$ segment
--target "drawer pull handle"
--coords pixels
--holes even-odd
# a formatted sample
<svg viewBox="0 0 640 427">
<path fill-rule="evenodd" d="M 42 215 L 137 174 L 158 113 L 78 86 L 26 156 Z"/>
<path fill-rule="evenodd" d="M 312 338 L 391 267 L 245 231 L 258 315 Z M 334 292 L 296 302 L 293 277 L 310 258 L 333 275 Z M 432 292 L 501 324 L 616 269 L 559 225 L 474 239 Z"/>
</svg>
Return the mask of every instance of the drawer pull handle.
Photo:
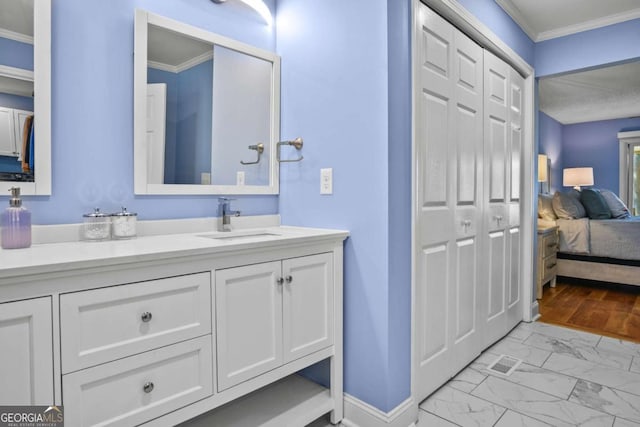
<svg viewBox="0 0 640 427">
<path fill-rule="evenodd" d="M 287 275 L 289 276 L 286 276 L 286 281 L 287 283 L 291 283 L 293 279 L 291 275 Z"/>
<path fill-rule="evenodd" d="M 548 244 L 547 246 L 548 248 L 552 248 L 556 247 L 556 243 L 552 243 L 554 244 Z"/>
<path fill-rule="evenodd" d="M 551 265 L 547 266 L 547 269 L 551 269 L 555 267 L 556 265 L 556 263 L 552 263 L 554 264 L 549 264 Z"/>
<path fill-rule="evenodd" d="M 152 320 L 152 313 L 150 312 L 144 312 L 141 316 L 141 320 L 146 323 Z"/>
<path fill-rule="evenodd" d="M 143 385 L 143 391 L 146 393 L 150 393 L 153 391 L 154 387 L 154 386 L 153 382 L 148 382 Z"/>
<path fill-rule="evenodd" d="M 277 280 L 277 284 L 279 285 L 283 285 L 284 281 L 284 278 L 280 277 Z"/>
</svg>

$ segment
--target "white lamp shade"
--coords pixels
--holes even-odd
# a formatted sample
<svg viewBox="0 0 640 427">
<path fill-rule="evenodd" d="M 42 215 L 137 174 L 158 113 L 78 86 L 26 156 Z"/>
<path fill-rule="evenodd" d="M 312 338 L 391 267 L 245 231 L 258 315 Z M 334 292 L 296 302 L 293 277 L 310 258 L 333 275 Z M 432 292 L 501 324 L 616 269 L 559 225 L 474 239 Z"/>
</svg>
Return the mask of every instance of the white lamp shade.
<svg viewBox="0 0 640 427">
<path fill-rule="evenodd" d="M 538 157 L 538 181 L 541 182 L 545 182 L 548 180 L 547 171 L 547 156 L 544 154 L 539 154 Z"/>
<path fill-rule="evenodd" d="M 583 168 L 567 168 L 563 170 L 563 186 L 570 187 L 590 186 L 594 185 L 593 168 L 589 167 L 585 167 Z"/>
</svg>

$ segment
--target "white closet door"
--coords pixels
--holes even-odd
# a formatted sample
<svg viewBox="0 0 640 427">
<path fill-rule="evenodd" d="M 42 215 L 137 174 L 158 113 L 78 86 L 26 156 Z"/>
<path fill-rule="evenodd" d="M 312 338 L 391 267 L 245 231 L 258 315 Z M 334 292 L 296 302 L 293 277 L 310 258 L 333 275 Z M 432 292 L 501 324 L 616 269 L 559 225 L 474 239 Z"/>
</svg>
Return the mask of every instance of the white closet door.
<svg viewBox="0 0 640 427">
<path fill-rule="evenodd" d="M 482 145 L 482 49 L 425 6 L 419 5 L 416 16 L 417 43 L 415 65 L 415 200 L 415 303 L 417 379 L 417 392 L 419 400 L 425 398 L 476 356 L 480 352 L 481 339 L 477 321 L 477 266 L 480 192 Z"/>
<path fill-rule="evenodd" d="M 521 272 L 520 263 L 522 254 L 520 238 L 521 232 L 520 219 L 521 170 L 523 139 L 522 125 L 523 117 L 523 101 L 524 79 L 511 67 L 510 72 L 510 107 L 509 111 L 510 137 L 509 153 L 510 161 L 509 166 L 510 170 L 508 186 L 510 195 L 508 203 L 509 211 L 509 222 L 508 243 L 510 259 L 508 265 L 509 270 L 507 274 L 507 322 L 506 329 L 510 331 L 522 318 Z"/>
<path fill-rule="evenodd" d="M 490 344 L 504 336 L 521 318 L 520 271 L 520 223 L 519 214 L 521 149 L 522 145 L 522 133 L 521 129 L 523 80 L 509 65 L 489 52 L 485 51 L 484 61 L 485 67 L 485 122 L 484 126 L 485 140 L 485 216 L 486 250 L 487 258 L 482 278 L 488 287 L 487 301 L 488 307 L 486 319 L 486 345 Z"/>
</svg>

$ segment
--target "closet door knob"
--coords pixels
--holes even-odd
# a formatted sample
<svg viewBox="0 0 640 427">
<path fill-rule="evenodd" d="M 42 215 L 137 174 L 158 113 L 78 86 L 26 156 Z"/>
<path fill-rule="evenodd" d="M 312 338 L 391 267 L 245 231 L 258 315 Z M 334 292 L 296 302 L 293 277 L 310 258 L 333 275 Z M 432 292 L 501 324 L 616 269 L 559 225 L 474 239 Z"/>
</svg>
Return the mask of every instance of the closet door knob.
<svg viewBox="0 0 640 427">
<path fill-rule="evenodd" d="M 286 277 L 286 281 L 287 283 L 291 283 L 293 279 L 291 275 L 287 275 Z"/>
<path fill-rule="evenodd" d="M 284 278 L 280 277 L 276 280 L 276 281 L 278 285 L 283 285 L 284 281 Z"/>
<path fill-rule="evenodd" d="M 153 391 L 154 387 L 154 386 L 153 382 L 148 382 L 143 385 L 143 391 L 146 393 L 150 393 Z"/>
<path fill-rule="evenodd" d="M 144 312 L 141 316 L 141 320 L 146 323 L 150 321 L 151 321 L 152 317 L 152 313 L 150 312 Z"/>
</svg>

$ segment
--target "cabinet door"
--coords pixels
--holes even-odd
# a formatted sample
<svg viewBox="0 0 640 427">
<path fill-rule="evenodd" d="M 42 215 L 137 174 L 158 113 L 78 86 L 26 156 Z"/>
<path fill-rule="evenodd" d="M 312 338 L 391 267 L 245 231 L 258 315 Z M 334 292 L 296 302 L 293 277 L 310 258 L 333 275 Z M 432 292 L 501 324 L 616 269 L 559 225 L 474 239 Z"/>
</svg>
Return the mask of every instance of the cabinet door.
<svg viewBox="0 0 640 427">
<path fill-rule="evenodd" d="M 0 304 L 0 379 L 0 402 L 4 405 L 49 405 L 53 403 L 52 316 L 50 296 L 36 299 Z"/>
<path fill-rule="evenodd" d="M 333 344 L 333 300 L 334 296 L 333 275 L 333 269 L 331 253 L 309 256 L 290 259 L 283 261 L 283 275 L 285 279 L 283 295 L 283 337 L 284 359 L 286 363 Z"/>
<path fill-rule="evenodd" d="M 282 347 L 282 287 L 277 280 L 281 278 L 281 262 L 271 262 L 220 270 L 216 271 L 215 277 L 216 299 L 216 329 L 217 333 L 218 391 L 223 390 L 275 368 L 283 364 Z"/>
<path fill-rule="evenodd" d="M 0 155 L 5 156 L 16 156 L 16 145 L 14 127 L 13 110 L 9 108 L 0 107 Z"/>
</svg>

